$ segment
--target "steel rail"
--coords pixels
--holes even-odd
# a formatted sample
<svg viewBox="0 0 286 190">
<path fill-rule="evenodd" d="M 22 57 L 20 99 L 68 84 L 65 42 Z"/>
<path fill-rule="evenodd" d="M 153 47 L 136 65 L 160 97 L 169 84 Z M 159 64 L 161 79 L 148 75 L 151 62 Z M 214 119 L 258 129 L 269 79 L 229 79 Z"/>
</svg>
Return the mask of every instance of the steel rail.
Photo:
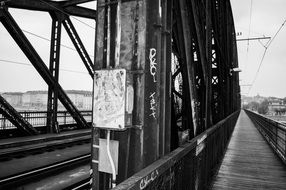
<svg viewBox="0 0 286 190">
<path fill-rule="evenodd" d="M 64 190 L 68 189 L 71 190 L 87 189 L 91 189 L 89 188 L 90 186 L 90 177 L 89 177 L 85 179 L 80 182 L 79 182 L 75 185 L 69 186 L 71 187 L 64 188 Z"/>
<path fill-rule="evenodd" d="M 86 155 L 79 156 L 71 159 L 56 163 L 46 166 L 32 170 L 18 174 L 4 178 L 0 179 L 0 188 L 2 184 L 3 185 L 8 185 L 15 182 L 23 180 L 26 178 L 27 178 L 39 175 L 45 173 L 51 172 L 57 170 L 59 170 L 64 167 L 70 167 L 74 164 L 81 162 L 89 161 L 90 159 L 91 154 L 84 154 Z"/>
<path fill-rule="evenodd" d="M 91 138 L 90 135 L 86 135 L 84 136 L 74 137 L 73 139 L 55 140 L 53 141 L 27 145 L 9 148 L 2 150 L 0 148 L 0 154 L 1 158 L 8 157 L 17 157 L 17 155 L 20 155 L 24 153 L 27 154 L 27 152 L 34 152 L 38 150 L 53 148 L 55 149 L 58 147 L 68 146 L 80 143 L 81 142 L 85 142 L 90 141 Z"/>
</svg>

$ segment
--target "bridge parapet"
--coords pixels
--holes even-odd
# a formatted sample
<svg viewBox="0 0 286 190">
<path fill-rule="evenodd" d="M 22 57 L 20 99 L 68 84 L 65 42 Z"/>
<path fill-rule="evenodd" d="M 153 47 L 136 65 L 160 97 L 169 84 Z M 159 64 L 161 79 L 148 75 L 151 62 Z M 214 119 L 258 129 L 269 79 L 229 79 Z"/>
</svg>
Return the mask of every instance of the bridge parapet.
<svg viewBox="0 0 286 190">
<path fill-rule="evenodd" d="M 279 156 L 282 161 L 286 164 L 286 125 L 277 121 L 265 117 L 261 115 L 248 110 L 245 110 L 245 111 L 257 128 L 264 138 L 272 148 L 277 155 Z"/>
<path fill-rule="evenodd" d="M 43 127 L 47 125 L 46 121 L 47 115 L 47 111 L 20 111 L 19 114 L 32 125 L 35 127 Z M 76 126 L 76 122 L 73 118 L 69 112 L 65 111 L 58 111 L 58 124 L 60 125 L 64 125 L 75 124 Z M 4 130 L 15 129 L 17 128 L 2 114 L 0 114 L 0 130 Z M 82 110 L 80 112 L 87 121 L 87 122 L 91 122 L 92 111 L 90 110 Z"/>
<path fill-rule="evenodd" d="M 238 110 L 229 116 L 190 141 L 147 167 L 129 178 L 114 188 L 114 190 L 129 189 L 206 189 L 210 184 L 213 176 L 217 170 L 217 169 L 226 149 L 236 123 L 239 114 Z"/>
</svg>

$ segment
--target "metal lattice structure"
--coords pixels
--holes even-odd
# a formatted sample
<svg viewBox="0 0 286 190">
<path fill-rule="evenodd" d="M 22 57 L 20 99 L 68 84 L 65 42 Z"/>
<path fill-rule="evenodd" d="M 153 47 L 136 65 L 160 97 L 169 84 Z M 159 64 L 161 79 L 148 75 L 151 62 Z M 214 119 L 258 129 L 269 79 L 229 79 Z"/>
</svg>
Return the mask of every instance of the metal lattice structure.
<svg viewBox="0 0 286 190">
<path fill-rule="evenodd" d="M 92 0 L 69 0 L 63 1 L 41 0 L 11 0 L 9 1 L 1 1 L 0 14 L 0 21 L 4 26 L 44 80 L 49 85 L 48 112 L 47 122 L 51 132 L 56 131 L 57 119 L 57 100 L 59 99 L 75 120 L 80 128 L 88 128 L 89 126 L 86 121 L 68 97 L 58 82 L 61 32 L 63 25 L 79 54 L 92 79 L 94 70 L 117 68 L 123 68 L 127 70 L 129 82 L 134 90 L 134 94 L 131 127 L 122 132 L 112 132 L 111 138 L 120 142 L 119 151 L 119 165 L 116 183 L 119 183 L 176 149 L 183 140 L 177 135 L 185 131 L 192 140 L 212 126 L 230 115 L 240 108 L 240 91 L 238 75 L 233 69 L 238 67 L 235 32 L 230 0 L 97 0 L 97 10 L 80 7 L 80 3 L 90 2 Z M 44 63 L 9 12 L 9 8 L 17 8 L 49 12 L 52 19 L 52 28 L 49 69 Z M 91 61 L 69 17 L 70 15 L 83 17 L 96 20 L 95 51 L 95 61 Z M 92 189 L 108 189 L 111 182 L 110 174 L 98 172 L 98 152 L 99 138 L 105 138 L 107 133 L 103 130 L 93 127 L 92 168 Z M 176 170 L 178 179 L 181 174 L 182 164 L 191 163 L 187 159 L 178 163 L 169 170 Z M 222 137 L 217 133 L 218 138 L 225 144 L 228 136 Z M 161 177 L 159 183 L 164 183 L 164 177 Z M 170 186 L 175 184 L 171 179 Z"/>
<path fill-rule="evenodd" d="M 13 1 L 1 1 L 0 14 L 0 20 L 6 29 L 41 76 L 48 85 L 48 101 L 47 111 L 48 109 L 47 122 L 48 127 L 47 131 L 54 132 L 58 131 L 57 127 L 58 125 L 57 118 L 58 98 L 64 106 L 71 114 L 77 123 L 79 128 L 88 128 L 90 127 L 78 110 L 73 104 L 59 83 L 59 68 L 61 37 L 61 26 L 63 25 L 81 58 L 92 79 L 94 66 L 74 26 L 70 19 L 70 16 L 77 16 L 91 19 L 95 19 L 96 15 L 96 11 L 91 9 L 84 8 L 77 5 L 81 3 L 89 2 L 92 0 L 59 1 L 43 0 L 39 1 L 31 0 L 28 1 L 22 0 Z M 50 58 L 49 69 L 47 67 L 25 35 L 17 23 L 9 12 L 8 8 L 15 8 L 39 11 L 44 11 L 49 13 L 52 19 L 51 43 L 50 50 Z"/>
<path fill-rule="evenodd" d="M 238 67 L 235 32 L 230 2 L 226 0 L 180 0 L 176 1 L 168 0 L 149 0 L 113 1 L 97 0 L 97 21 L 95 69 L 118 68 L 125 68 L 131 75 L 132 85 L 134 89 L 134 103 L 132 127 L 122 132 L 113 132 L 113 139 L 120 141 L 119 154 L 119 172 L 116 183 L 120 182 L 177 148 L 182 141 L 177 134 L 188 133 L 190 140 L 208 129 L 240 108 L 240 90 L 238 82 L 238 74 L 232 71 Z M 102 182 L 110 179 L 110 175 L 98 172 L 98 138 L 105 138 L 104 130 L 93 128 L 93 145 L 92 152 L 94 161 L 92 165 L 93 173 L 93 189 L 107 189 L 109 184 Z"/>
</svg>

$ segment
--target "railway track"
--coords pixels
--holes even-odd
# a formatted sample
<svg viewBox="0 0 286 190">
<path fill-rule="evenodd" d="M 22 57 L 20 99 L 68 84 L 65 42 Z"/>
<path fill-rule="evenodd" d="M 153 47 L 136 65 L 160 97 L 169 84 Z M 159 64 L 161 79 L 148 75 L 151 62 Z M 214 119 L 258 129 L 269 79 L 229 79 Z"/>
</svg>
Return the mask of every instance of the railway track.
<svg viewBox="0 0 286 190">
<path fill-rule="evenodd" d="M 66 188 L 63 189 L 65 190 L 79 190 L 90 189 L 90 179 L 88 176 L 88 178 L 77 183 Z"/>
<path fill-rule="evenodd" d="M 35 188 L 30 188 L 31 185 L 45 186 L 47 182 L 54 180 L 54 189 L 84 189 L 87 187 L 89 180 L 90 145 L 91 135 L 90 130 L 82 130 L 84 131 L 73 132 L 65 134 L 53 135 L 45 135 L 29 138 L 24 138 L 1 140 L 0 143 L 0 189 L 14 189 L 18 187 L 25 189 L 37 189 Z M 57 187 L 57 183 L 61 180 L 69 179 L 70 176 L 73 176 L 72 182 Z M 79 168 L 80 172 L 76 173 Z M 57 176 L 61 176 L 61 178 L 57 178 Z"/>
<path fill-rule="evenodd" d="M 36 180 L 42 179 L 49 176 L 63 172 L 66 170 L 82 166 L 88 165 L 90 160 L 90 154 L 86 154 L 81 156 L 75 157 L 70 159 L 55 163 L 45 166 L 31 170 L 22 172 L 14 175 L 5 177 L 0 179 L 0 189 L 9 189 L 13 187 L 14 188 L 20 186 L 24 184 L 31 183 Z M 88 179 L 85 179 L 85 180 L 81 182 L 81 181 L 72 188 L 76 189 L 79 189 L 87 184 Z M 66 187 L 66 188 L 70 189 L 70 187 Z"/>
<path fill-rule="evenodd" d="M 90 132 L 86 132 L 82 133 L 64 136 L 64 138 L 59 137 L 39 138 L 30 140 L 8 143 L 4 143 L 0 144 L 0 161 L 3 161 L 15 158 L 23 157 L 31 155 L 48 151 L 52 151 L 56 149 L 63 149 L 63 148 L 86 143 L 90 143 L 91 137 Z"/>
</svg>

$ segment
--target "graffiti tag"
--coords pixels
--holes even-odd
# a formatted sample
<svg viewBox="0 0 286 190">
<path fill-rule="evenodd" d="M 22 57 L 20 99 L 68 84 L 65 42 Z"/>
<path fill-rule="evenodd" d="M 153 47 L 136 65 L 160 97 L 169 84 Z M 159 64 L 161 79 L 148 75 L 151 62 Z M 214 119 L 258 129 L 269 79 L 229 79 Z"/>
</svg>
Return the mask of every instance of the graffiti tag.
<svg viewBox="0 0 286 190">
<path fill-rule="evenodd" d="M 151 112 L 150 116 L 153 116 L 155 120 L 156 118 L 156 105 L 155 94 L 157 93 L 154 92 L 149 96 L 150 100 L 150 108 Z"/>
<path fill-rule="evenodd" d="M 159 174 L 158 170 L 157 170 L 153 171 L 153 172 L 149 174 L 140 181 L 140 188 L 141 190 L 147 187 L 148 183 L 149 184 L 157 178 Z"/>
<path fill-rule="evenodd" d="M 155 48 L 151 48 L 150 51 L 149 55 L 150 65 L 150 73 L 153 77 L 153 82 L 157 82 L 156 79 L 157 68 L 156 57 L 155 59 L 156 54 L 156 50 Z"/>
</svg>

